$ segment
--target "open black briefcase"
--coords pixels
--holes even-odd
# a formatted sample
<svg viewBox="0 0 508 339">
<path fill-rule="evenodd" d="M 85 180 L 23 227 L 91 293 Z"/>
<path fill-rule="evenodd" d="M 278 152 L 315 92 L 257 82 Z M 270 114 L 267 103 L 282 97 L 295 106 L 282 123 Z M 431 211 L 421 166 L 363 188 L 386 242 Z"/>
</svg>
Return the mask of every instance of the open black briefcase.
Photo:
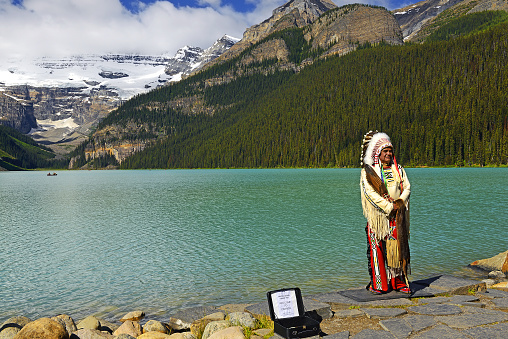
<svg viewBox="0 0 508 339">
<path fill-rule="evenodd" d="M 301 292 L 299 288 L 291 288 L 267 292 L 268 305 L 271 319 L 274 321 L 274 332 L 287 339 L 294 338 L 301 338 L 313 336 L 320 334 L 320 324 L 317 320 L 312 318 L 305 312 Z"/>
</svg>

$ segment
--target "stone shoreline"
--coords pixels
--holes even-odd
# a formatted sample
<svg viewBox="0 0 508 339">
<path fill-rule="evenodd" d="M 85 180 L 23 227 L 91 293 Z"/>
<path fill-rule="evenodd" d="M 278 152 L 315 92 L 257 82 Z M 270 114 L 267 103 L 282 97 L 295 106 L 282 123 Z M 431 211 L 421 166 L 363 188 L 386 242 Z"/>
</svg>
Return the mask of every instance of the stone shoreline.
<svg viewBox="0 0 508 339">
<path fill-rule="evenodd" d="M 393 292 L 380 296 L 371 295 L 362 288 L 342 290 L 326 293 L 303 296 L 304 305 L 308 315 L 320 321 L 322 334 L 309 339 L 374 338 L 504 338 L 508 332 L 508 290 L 488 289 L 486 282 L 441 275 L 422 280 L 411 282 L 413 293 L 410 297 L 399 292 Z M 61 315 L 51 318 L 41 318 L 34 321 L 21 316 L 9 319 L 0 326 L 0 339 L 50 338 L 95 339 L 109 338 L 126 339 L 136 338 L 141 339 L 245 339 L 246 335 L 252 339 L 272 338 L 283 339 L 269 328 L 268 305 L 266 301 L 258 304 L 240 304 L 215 307 L 208 306 L 181 310 L 170 317 L 167 323 L 145 319 L 145 314 L 141 311 L 129 312 L 117 324 L 90 316 L 77 323 L 67 315 Z"/>
</svg>

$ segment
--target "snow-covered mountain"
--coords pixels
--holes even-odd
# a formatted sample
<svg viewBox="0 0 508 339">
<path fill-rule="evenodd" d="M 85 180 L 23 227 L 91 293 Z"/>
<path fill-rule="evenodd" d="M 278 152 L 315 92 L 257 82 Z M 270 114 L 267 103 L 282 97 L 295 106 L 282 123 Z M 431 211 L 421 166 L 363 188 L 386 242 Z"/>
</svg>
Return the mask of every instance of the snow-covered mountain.
<svg viewBox="0 0 508 339">
<path fill-rule="evenodd" d="M 181 80 L 182 77 L 200 69 L 203 65 L 217 57 L 234 45 L 239 39 L 225 35 L 205 50 L 198 47 L 184 46 L 174 55 L 137 55 L 131 54 L 83 55 L 59 58 L 42 57 L 32 60 L 23 59 L 15 60 L 0 60 L 0 96 L 5 95 L 23 100 L 25 107 L 33 103 L 33 114 L 38 122 L 37 130 L 32 131 L 34 137 L 46 142 L 51 143 L 67 140 L 69 134 L 83 126 L 88 127 L 80 132 L 86 134 L 89 128 L 122 102 L 138 94 L 143 93 L 169 82 Z M 55 134 L 54 130 L 63 124 L 59 120 L 70 121 L 66 126 L 66 130 Z M 3 123 L 9 125 L 8 116 L 6 107 L 0 117 Z M 51 130 L 52 139 L 48 139 L 44 136 Z"/>
<path fill-rule="evenodd" d="M 115 54 L 101 55 L 83 55 L 60 58 L 50 58 L 44 57 L 33 60 L 0 60 L 0 83 L 4 86 L 26 85 L 34 87 L 81 87 L 85 93 L 94 88 L 106 87 L 115 91 L 124 100 L 169 81 L 177 81 L 181 79 L 182 75 L 186 75 L 198 69 L 207 62 L 217 57 L 240 40 L 226 35 L 205 50 L 198 47 L 186 46 L 178 50 L 175 56 L 163 55 L 156 56 Z"/>
</svg>

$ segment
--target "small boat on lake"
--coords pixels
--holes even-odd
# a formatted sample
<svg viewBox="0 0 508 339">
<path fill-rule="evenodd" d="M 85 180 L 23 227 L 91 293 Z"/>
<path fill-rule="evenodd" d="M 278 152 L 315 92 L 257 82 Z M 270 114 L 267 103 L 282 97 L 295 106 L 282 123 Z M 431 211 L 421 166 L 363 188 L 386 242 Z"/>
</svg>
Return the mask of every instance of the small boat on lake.
<svg viewBox="0 0 508 339">
<path fill-rule="evenodd" d="M 57 176 L 57 173 L 48 173 L 47 176 Z"/>
</svg>

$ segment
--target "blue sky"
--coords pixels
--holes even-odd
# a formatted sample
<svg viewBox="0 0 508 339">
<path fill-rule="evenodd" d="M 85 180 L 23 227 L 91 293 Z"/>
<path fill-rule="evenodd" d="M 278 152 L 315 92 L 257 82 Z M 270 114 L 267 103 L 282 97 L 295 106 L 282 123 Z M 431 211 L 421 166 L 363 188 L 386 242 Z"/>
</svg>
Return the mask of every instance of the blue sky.
<svg viewBox="0 0 508 339">
<path fill-rule="evenodd" d="M 260 23 L 271 16 L 272 11 L 290 0 L 0 0 L 0 60 L 11 58 L 25 58 L 29 56 L 65 56 L 81 54 L 123 53 L 164 54 L 173 56 L 179 48 L 187 45 L 207 48 L 225 34 L 241 39 L 244 31 L 250 26 Z M 403 7 L 401 0 L 365 0 L 364 3 L 379 5 L 391 9 Z M 338 6 L 358 2 L 353 0 L 331 0 Z"/>
<path fill-rule="evenodd" d="M 255 5 L 255 1 L 235 0 L 210 1 L 188 0 L 169 0 L 177 7 L 200 7 L 202 8 L 214 3 L 224 6 L 231 6 L 235 11 L 244 13 L 253 11 L 256 7 Z M 132 12 L 137 12 L 138 8 L 138 0 L 121 0 L 122 4 L 128 9 Z M 147 4 L 152 4 L 158 0 L 141 0 L 142 3 Z"/>
</svg>

